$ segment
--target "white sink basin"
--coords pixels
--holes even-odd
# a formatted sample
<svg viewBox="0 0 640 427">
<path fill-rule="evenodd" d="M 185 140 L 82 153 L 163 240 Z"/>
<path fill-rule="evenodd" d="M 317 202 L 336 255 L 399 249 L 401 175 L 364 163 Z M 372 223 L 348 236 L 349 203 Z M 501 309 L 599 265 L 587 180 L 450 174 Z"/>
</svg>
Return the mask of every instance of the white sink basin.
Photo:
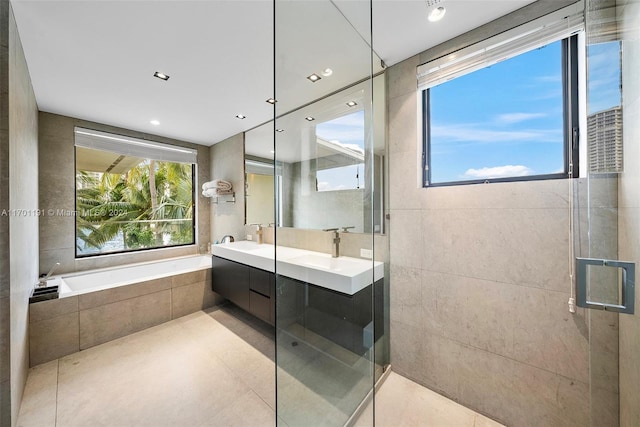
<svg viewBox="0 0 640 427">
<path fill-rule="evenodd" d="M 271 272 L 275 272 L 275 250 L 273 245 L 265 244 L 260 244 L 250 241 L 240 241 L 228 243 L 213 245 L 211 254 L 224 258 Z"/>
<path fill-rule="evenodd" d="M 303 251 L 308 253 L 292 257 L 277 260 L 277 273 L 319 286 L 352 295 L 384 277 L 384 263 L 369 260 L 347 257 L 332 258 L 329 254 Z"/>
<path fill-rule="evenodd" d="M 344 257 L 333 258 L 328 254 L 281 246 L 275 247 L 269 244 L 259 244 L 249 241 L 239 241 L 230 243 L 215 245 L 211 248 L 213 255 L 272 272 L 329 289 L 352 295 L 384 277 L 384 267 L 383 263 L 358 258 Z"/>
</svg>

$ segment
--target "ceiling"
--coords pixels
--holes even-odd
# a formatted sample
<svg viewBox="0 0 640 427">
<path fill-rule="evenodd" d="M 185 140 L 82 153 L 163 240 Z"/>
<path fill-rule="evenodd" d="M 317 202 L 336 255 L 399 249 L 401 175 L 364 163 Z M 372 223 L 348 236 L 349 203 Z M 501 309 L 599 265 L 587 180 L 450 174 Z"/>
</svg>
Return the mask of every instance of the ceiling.
<svg viewBox="0 0 640 427">
<path fill-rule="evenodd" d="M 264 100 L 277 96 L 276 113 L 280 114 L 312 101 L 367 76 L 370 72 L 368 44 L 370 38 L 368 2 L 348 0 L 320 1 L 280 1 L 276 8 L 276 79 L 274 92 L 273 5 L 270 1 L 101 1 L 11 0 L 40 110 L 206 145 L 210 145 L 270 120 L 275 108 Z M 373 48 L 380 58 L 391 65 L 532 2 L 528 0 L 442 0 L 448 11 L 439 23 L 428 23 L 426 0 L 373 0 Z M 313 84 L 306 79 L 310 73 L 319 73 L 329 66 L 334 73 Z M 152 76 L 156 70 L 171 77 L 166 82 Z M 374 61 L 374 72 L 380 69 L 379 61 Z M 246 115 L 244 120 L 236 119 L 236 114 Z M 159 121 L 159 125 L 150 124 L 151 119 Z"/>
</svg>

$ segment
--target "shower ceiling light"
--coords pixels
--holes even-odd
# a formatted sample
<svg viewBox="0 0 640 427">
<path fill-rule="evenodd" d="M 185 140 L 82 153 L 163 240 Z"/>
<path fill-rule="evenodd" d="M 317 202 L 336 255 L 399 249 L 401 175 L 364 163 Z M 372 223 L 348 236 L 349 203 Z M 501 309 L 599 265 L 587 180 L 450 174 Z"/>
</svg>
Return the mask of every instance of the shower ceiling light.
<svg viewBox="0 0 640 427">
<path fill-rule="evenodd" d="M 357 104 L 358 103 L 354 101 L 350 101 L 346 103 L 347 106 L 352 107 L 356 106 Z"/>
<path fill-rule="evenodd" d="M 306 117 L 305 116 L 305 120 L 310 121 L 316 120 L 312 117 L 310 116 Z"/>
<path fill-rule="evenodd" d="M 154 119 L 155 120 L 151 120 L 150 122 L 151 124 L 156 126 L 160 125 L 160 122 L 159 121 Z"/>
<path fill-rule="evenodd" d="M 237 114 L 235 117 L 239 119 L 245 119 L 246 117 L 245 115 L 241 114 Z"/>
<path fill-rule="evenodd" d="M 307 79 L 314 83 L 321 79 L 321 77 L 315 73 L 308 76 Z"/>
<path fill-rule="evenodd" d="M 333 70 L 330 68 L 325 68 L 327 69 L 323 70 L 321 74 L 326 77 L 331 76 L 333 74 Z"/>
<path fill-rule="evenodd" d="M 442 19 L 446 12 L 445 6 L 444 8 L 442 5 L 431 10 L 428 15 L 428 20 L 431 22 L 436 22 Z"/>
<path fill-rule="evenodd" d="M 171 77 L 161 72 L 157 71 L 154 73 L 154 77 L 156 77 L 162 80 L 166 81 Z"/>
<path fill-rule="evenodd" d="M 276 103 L 278 101 L 273 98 L 270 98 L 266 100 L 266 102 L 272 104 L 272 105 Z"/>
</svg>

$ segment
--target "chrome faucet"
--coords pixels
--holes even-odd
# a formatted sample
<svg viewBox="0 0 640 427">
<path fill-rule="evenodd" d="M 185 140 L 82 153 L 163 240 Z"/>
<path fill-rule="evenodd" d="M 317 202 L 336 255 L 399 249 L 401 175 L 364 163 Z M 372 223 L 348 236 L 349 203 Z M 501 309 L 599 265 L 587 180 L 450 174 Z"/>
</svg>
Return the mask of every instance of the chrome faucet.
<svg viewBox="0 0 640 427">
<path fill-rule="evenodd" d="M 339 246 L 340 240 L 338 228 L 329 228 L 327 229 L 323 229 L 323 231 L 332 232 L 333 232 L 332 257 L 335 258 L 339 257 Z"/>
<path fill-rule="evenodd" d="M 47 274 L 43 277 L 39 279 L 38 284 L 39 287 L 45 287 L 49 278 L 60 265 L 59 261 L 52 266 L 52 267 Z"/>
<path fill-rule="evenodd" d="M 258 244 L 262 244 L 263 242 L 263 234 L 262 225 L 258 223 L 253 223 L 255 224 L 248 224 L 251 226 L 256 226 L 256 243 Z"/>
</svg>

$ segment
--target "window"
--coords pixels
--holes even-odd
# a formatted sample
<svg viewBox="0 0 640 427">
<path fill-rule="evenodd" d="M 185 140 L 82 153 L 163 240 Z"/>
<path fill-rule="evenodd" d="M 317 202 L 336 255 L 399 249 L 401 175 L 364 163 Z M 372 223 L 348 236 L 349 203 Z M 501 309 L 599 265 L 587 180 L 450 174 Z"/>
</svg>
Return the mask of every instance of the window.
<svg viewBox="0 0 640 427">
<path fill-rule="evenodd" d="M 531 30 L 523 30 L 516 37 L 504 35 L 479 47 L 471 46 L 463 51 L 421 66 L 418 71 L 421 84 L 423 109 L 423 186 L 439 186 L 507 181 L 564 178 L 578 175 L 578 38 L 575 27 L 567 34 L 567 23 L 561 18 L 556 27 L 566 35 L 531 34 Z M 545 31 L 553 30 L 553 25 L 537 24 Z M 457 55 L 459 64 L 452 63 Z"/>
<path fill-rule="evenodd" d="M 76 127 L 76 256 L 80 257 L 164 247 L 195 244 L 194 205 L 195 150 L 115 135 Z"/>
<path fill-rule="evenodd" d="M 316 176 L 316 190 L 320 192 L 326 191 L 349 190 L 365 188 L 364 169 L 364 111 L 361 110 L 344 116 L 318 124 L 316 128 L 316 139 L 318 154 Z"/>
</svg>

